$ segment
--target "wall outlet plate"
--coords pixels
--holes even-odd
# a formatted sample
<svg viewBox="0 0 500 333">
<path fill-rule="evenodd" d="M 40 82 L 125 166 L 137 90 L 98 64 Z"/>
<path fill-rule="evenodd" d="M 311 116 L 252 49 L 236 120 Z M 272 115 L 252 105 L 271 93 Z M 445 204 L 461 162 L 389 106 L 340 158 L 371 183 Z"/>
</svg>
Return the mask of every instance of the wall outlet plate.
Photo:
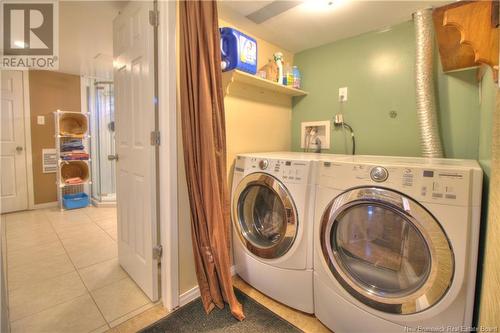
<svg viewBox="0 0 500 333">
<path fill-rule="evenodd" d="M 330 129 L 331 123 L 329 119 L 324 121 L 304 122 L 301 123 L 301 143 L 300 147 L 305 150 L 306 146 L 306 141 L 309 137 L 308 134 L 311 128 L 315 127 L 317 132 L 317 136 L 321 142 L 321 149 L 330 149 L 330 135 L 331 131 Z M 314 147 L 309 144 L 309 149 L 314 150 L 315 146 Z"/>
<path fill-rule="evenodd" d="M 40 115 L 38 116 L 37 117 L 37 124 L 40 125 L 45 125 L 45 116 Z"/>
<path fill-rule="evenodd" d="M 340 88 L 339 89 L 339 102 L 346 102 L 348 99 L 348 88 L 346 87 L 342 87 Z"/>
</svg>

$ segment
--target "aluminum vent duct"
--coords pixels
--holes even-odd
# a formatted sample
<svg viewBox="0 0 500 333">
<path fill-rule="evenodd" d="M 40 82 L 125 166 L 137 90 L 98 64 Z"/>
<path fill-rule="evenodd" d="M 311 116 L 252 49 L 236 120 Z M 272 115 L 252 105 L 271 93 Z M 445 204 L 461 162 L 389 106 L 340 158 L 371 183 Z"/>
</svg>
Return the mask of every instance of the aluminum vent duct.
<svg viewBox="0 0 500 333">
<path fill-rule="evenodd" d="M 433 47 L 434 43 L 433 34 L 432 9 L 423 9 L 413 13 L 413 18 L 415 27 L 416 45 L 416 63 L 415 67 L 416 85 L 416 104 L 417 114 L 420 130 L 420 142 L 423 157 L 434 158 L 443 157 L 443 151 L 439 132 L 434 91 L 433 70 Z"/>
</svg>

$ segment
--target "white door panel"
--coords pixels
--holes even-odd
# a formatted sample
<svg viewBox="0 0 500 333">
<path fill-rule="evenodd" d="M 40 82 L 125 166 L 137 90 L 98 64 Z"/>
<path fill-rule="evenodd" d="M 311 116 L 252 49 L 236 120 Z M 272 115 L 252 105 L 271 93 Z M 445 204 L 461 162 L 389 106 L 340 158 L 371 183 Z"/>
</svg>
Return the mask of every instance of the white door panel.
<svg viewBox="0 0 500 333">
<path fill-rule="evenodd" d="M 149 23 L 149 11 L 153 9 L 153 2 L 134 1 L 129 3 L 114 22 L 114 77 L 115 83 L 116 127 L 117 177 L 118 237 L 119 262 L 123 267 L 150 298 L 154 301 L 158 299 L 158 261 L 153 258 L 153 249 L 157 241 L 155 146 L 150 145 L 150 134 L 155 128 L 154 81 L 154 29 Z"/>
<path fill-rule="evenodd" d="M 1 75 L 1 97 L 0 120 L 0 157 L 1 179 L 0 193 L 1 199 L 1 209 L 2 213 L 28 209 L 28 194 L 27 187 L 24 118 L 23 83 L 23 76 L 21 71 L 6 71 L 2 70 Z"/>
</svg>

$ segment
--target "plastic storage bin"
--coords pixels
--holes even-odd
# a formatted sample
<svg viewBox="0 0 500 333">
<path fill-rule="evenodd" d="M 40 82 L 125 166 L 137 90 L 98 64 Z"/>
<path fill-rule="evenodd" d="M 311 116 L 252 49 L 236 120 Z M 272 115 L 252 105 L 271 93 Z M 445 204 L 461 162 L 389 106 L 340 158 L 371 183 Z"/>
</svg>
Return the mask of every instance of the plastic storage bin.
<svg viewBox="0 0 500 333">
<path fill-rule="evenodd" d="M 221 66 L 223 71 L 227 71 L 237 69 L 252 74 L 257 74 L 257 44 L 256 40 L 232 28 L 224 27 L 220 29 L 221 46 L 222 62 Z"/>
<path fill-rule="evenodd" d="M 67 194 L 63 195 L 63 204 L 65 209 L 74 209 L 87 207 L 89 204 L 89 197 L 86 193 L 82 192 L 81 193 L 71 194 Z"/>
</svg>

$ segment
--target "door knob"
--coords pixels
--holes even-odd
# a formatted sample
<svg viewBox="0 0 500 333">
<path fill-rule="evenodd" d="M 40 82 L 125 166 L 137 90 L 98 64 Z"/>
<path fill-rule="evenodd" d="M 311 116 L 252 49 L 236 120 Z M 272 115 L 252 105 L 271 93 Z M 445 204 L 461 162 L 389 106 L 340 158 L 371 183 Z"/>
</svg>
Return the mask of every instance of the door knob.
<svg viewBox="0 0 500 333">
<path fill-rule="evenodd" d="M 17 152 L 22 152 L 23 151 L 23 147 L 21 146 L 17 146 L 16 149 Z"/>
<path fill-rule="evenodd" d="M 112 161 L 113 160 L 118 161 L 118 155 L 116 154 L 114 155 L 108 155 L 108 160 Z"/>
</svg>

